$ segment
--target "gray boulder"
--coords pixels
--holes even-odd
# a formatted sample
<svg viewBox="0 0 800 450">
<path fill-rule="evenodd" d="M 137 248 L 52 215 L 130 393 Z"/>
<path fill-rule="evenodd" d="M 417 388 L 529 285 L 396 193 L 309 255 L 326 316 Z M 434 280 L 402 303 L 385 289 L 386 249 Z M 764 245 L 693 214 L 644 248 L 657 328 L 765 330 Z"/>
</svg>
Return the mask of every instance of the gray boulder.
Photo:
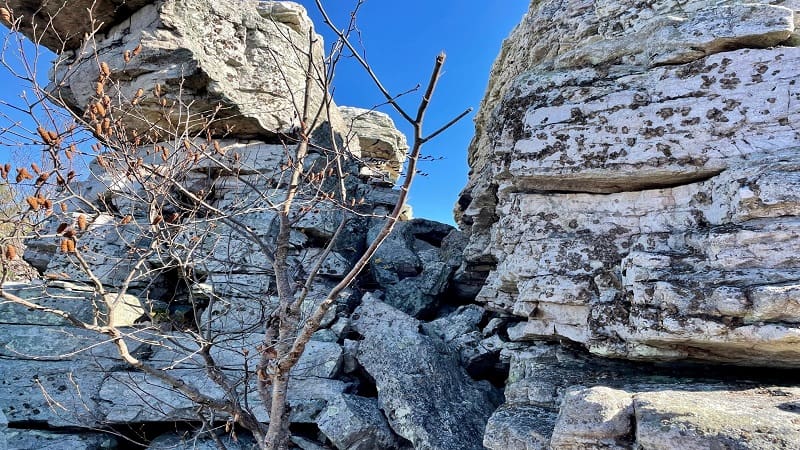
<svg viewBox="0 0 800 450">
<path fill-rule="evenodd" d="M 96 29 L 101 35 L 130 16 L 135 11 L 150 3 L 150 0 L 126 0 L 121 2 L 117 0 L 57 0 L 38 2 L 33 2 L 21 0 L 10 0 L 4 2 L 12 11 L 14 18 L 20 18 L 20 31 L 27 36 L 31 36 L 35 29 L 38 33 L 37 37 L 41 40 L 41 44 L 53 51 L 72 50 L 79 48 L 86 33 Z M 47 30 L 52 32 L 42 33 L 42 30 Z M 91 9 L 91 16 L 86 12 Z"/>
<path fill-rule="evenodd" d="M 317 425 L 322 433 L 340 450 L 353 450 L 394 449 L 398 448 L 398 441 L 388 424 L 386 419 L 379 409 L 377 400 L 353 395 L 345 395 L 329 403 L 316 420 Z"/>
<path fill-rule="evenodd" d="M 193 433 L 188 433 L 184 435 L 176 433 L 169 433 L 156 437 L 149 445 L 147 450 L 218 450 L 219 448 L 214 438 L 205 434 L 198 436 Z M 256 450 L 258 447 L 255 441 L 250 435 L 237 433 L 235 438 L 230 435 L 225 435 L 217 436 L 217 439 L 229 450 Z"/>
<path fill-rule="evenodd" d="M 640 448 L 663 450 L 679 448 L 687 450 L 697 450 L 713 448 L 723 448 L 755 450 L 786 450 L 800 448 L 800 428 L 798 424 L 798 411 L 800 407 L 800 388 L 756 388 L 742 391 L 734 390 L 680 391 L 666 389 L 661 391 L 638 393 L 634 395 L 636 445 Z"/>
<path fill-rule="evenodd" d="M 377 111 L 351 107 L 340 107 L 339 111 L 342 116 L 347 131 L 357 136 L 362 153 L 362 157 L 367 164 L 365 168 L 369 175 L 373 176 L 380 182 L 391 185 L 397 181 L 409 147 L 407 143 L 405 135 L 398 131 L 393 121 L 387 114 Z"/>
<path fill-rule="evenodd" d="M 168 110 L 173 124 L 202 125 L 199 115 L 187 122 L 185 105 L 191 105 L 191 111 L 208 114 L 218 109 L 216 128 L 221 134 L 227 125 L 233 128 L 239 137 L 258 135 L 274 136 L 278 133 L 291 133 L 298 124 L 294 99 L 302 98 L 308 61 L 304 56 L 313 27 L 302 6 L 289 2 L 224 2 L 169 0 L 156 3 L 149 2 L 88 44 L 90 49 L 63 56 L 71 61 L 69 69 L 59 69 L 53 72 L 54 85 L 58 85 L 58 94 L 74 108 L 83 111 L 95 94 L 94 84 L 99 72 L 95 50 L 108 65 L 118 94 L 126 105 L 135 98 L 138 89 L 144 89 L 135 113 L 122 115 L 127 128 L 147 132 L 147 123 L 161 123 L 163 110 Z M 323 54 L 322 38 L 314 34 L 313 62 L 321 66 Z M 322 104 L 323 91 L 315 86 L 314 92 L 309 93 L 312 112 Z M 162 95 L 153 94 L 155 84 L 161 84 Z M 334 120 L 341 121 L 337 109 L 332 108 Z M 76 13 L 86 14 L 84 9 L 75 8 Z M 129 57 L 136 48 L 141 52 Z M 166 107 L 162 106 L 161 99 L 166 99 Z"/>
<path fill-rule="evenodd" d="M 418 318 L 430 317 L 440 305 L 440 297 L 446 291 L 451 275 L 460 262 L 455 255 L 454 247 L 458 241 L 452 238 L 453 228 L 448 225 L 423 219 L 415 219 L 410 221 L 397 223 L 392 233 L 378 250 L 370 262 L 370 270 L 375 280 L 386 292 L 384 301 L 406 313 Z M 368 232 L 368 239 L 374 239 L 380 228 L 380 223 L 375 223 Z"/>
<path fill-rule="evenodd" d="M 639 392 L 631 392 L 600 387 L 571 389 L 565 396 L 550 444 L 552 448 L 587 449 L 615 449 L 642 448 L 658 450 L 686 449 L 695 450 L 720 448 L 731 449 L 794 449 L 800 447 L 800 430 L 797 425 L 797 411 L 800 407 L 800 390 L 796 388 L 768 388 L 733 390 L 718 386 L 700 385 L 675 385 L 671 386 L 650 386 Z"/>
<path fill-rule="evenodd" d="M 7 450 L 7 440 L 8 420 L 2 410 L 0 410 L 0 450 Z"/>
<path fill-rule="evenodd" d="M 548 409 L 532 405 L 503 405 L 495 411 L 487 425 L 486 432 L 483 439 L 483 445 L 490 450 L 549 450 L 549 441 L 556 418 L 556 413 Z"/>
<path fill-rule="evenodd" d="M 486 421 L 495 408 L 486 392 L 469 378 L 455 356 L 449 353 L 444 343 L 419 333 L 420 324 L 416 319 L 366 294 L 362 304 L 352 315 L 354 328 L 362 337 L 357 355 L 358 362 L 375 381 L 379 403 L 396 433 L 412 442 L 415 448 L 450 450 L 480 449 Z"/>
</svg>

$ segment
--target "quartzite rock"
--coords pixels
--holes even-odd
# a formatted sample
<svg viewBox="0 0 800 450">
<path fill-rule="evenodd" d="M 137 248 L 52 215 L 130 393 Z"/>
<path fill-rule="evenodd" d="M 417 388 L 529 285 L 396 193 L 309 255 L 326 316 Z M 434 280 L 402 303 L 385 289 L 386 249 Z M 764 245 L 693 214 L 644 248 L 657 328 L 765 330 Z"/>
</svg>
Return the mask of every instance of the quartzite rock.
<svg viewBox="0 0 800 450">
<path fill-rule="evenodd" d="M 149 445 L 147 450 L 218 450 L 219 447 L 215 439 L 209 436 L 205 435 L 198 436 L 193 433 L 187 433 L 183 435 L 176 433 L 170 433 L 156 437 Z M 227 435 L 216 436 L 221 441 L 227 450 L 249 450 L 257 448 L 255 441 L 250 435 L 244 434 L 236 433 L 235 437 Z"/>
<path fill-rule="evenodd" d="M 668 450 L 688 448 L 773 448 L 792 448 L 797 445 L 798 433 L 796 414 L 798 387 L 782 387 L 795 380 L 791 374 L 755 372 L 731 367 L 716 371 L 704 365 L 653 365 L 593 357 L 589 352 L 573 350 L 556 343 L 537 343 L 527 349 L 503 350 L 503 358 L 509 360 L 510 368 L 505 394 L 506 402 L 490 418 L 483 444 L 492 449 L 611 449 L 654 448 Z"/>
<path fill-rule="evenodd" d="M 798 196 L 800 96 L 796 91 L 800 51 L 793 43 L 797 2 L 764 3 L 668 1 L 653 5 L 627 1 L 576 0 L 532 2 L 529 12 L 507 41 L 495 64 L 489 88 L 476 121 L 476 136 L 470 149 L 471 178 L 459 204 L 461 224 L 470 237 L 458 278 L 467 281 L 488 277 L 477 297 L 490 308 L 519 316 L 527 320 L 508 330 L 512 340 L 567 338 L 601 355 L 646 360 L 694 358 L 743 364 L 797 367 L 800 333 L 797 311 L 800 262 L 794 250 L 800 243 L 797 227 L 800 200 Z"/>
<path fill-rule="evenodd" d="M 25 34 L 32 34 L 30 11 L 41 6 L 38 31 L 46 33 L 42 42 L 60 55 L 51 73 L 51 92 L 76 114 L 85 118 L 101 143 L 85 182 L 69 180 L 70 196 L 27 244 L 25 258 L 51 280 L 50 284 L 12 287 L 24 298 L 67 311 L 86 323 L 121 327 L 133 357 L 177 378 L 210 397 L 223 398 L 223 389 L 211 380 L 200 347 L 209 344 L 209 355 L 261 422 L 269 421 L 253 377 L 264 338 L 264 326 L 276 305 L 273 266 L 274 242 L 279 228 L 277 210 L 286 197 L 294 143 L 306 98 L 313 117 L 322 104 L 330 105 L 330 116 L 315 123 L 310 152 L 303 164 L 312 188 L 299 191 L 291 218 L 289 266 L 301 282 L 312 269 L 344 218 L 353 214 L 316 194 L 339 190 L 331 173 L 332 139 L 337 140 L 344 187 L 355 211 L 324 263 L 300 311 L 305 318 L 363 253 L 368 226 L 395 204 L 400 195 L 392 186 L 402 167 L 407 144 L 386 114 L 350 108 L 347 123 L 316 81 L 305 93 L 308 64 L 323 67 L 323 44 L 302 6 L 289 2 L 163 0 L 156 2 L 94 2 L 94 18 L 104 23 L 85 43 L 84 3 L 53 0 L 34 6 L 24 2 L 10 2 Z M 4 324 L 0 329 L 0 370 L 6 388 L 0 396 L 0 405 L 14 428 L 40 423 L 71 433 L 79 428 L 142 423 L 198 421 L 198 406 L 172 386 L 121 361 L 106 335 L 95 335 L 56 316 L 38 315 L 15 305 L 1 303 Z M 322 325 L 292 371 L 288 396 L 291 423 L 316 424 L 340 449 L 407 447 L 407 443 L 393 434 L 375 399 L 343 394 L 371 388 L 352 383 L 363 375 L 351 350 L 347 362 L 338 341 L 352 335 L 347 317 L 355 297 L 347 290 L 324 318 Z M 412 273 L 393 273 L 431 303 L 443 291 L 458 258 L 451 244 L 442 242 L 453 227 L 419 220 L 409 227 Z M 454 405 L 476 415 L 465 419 L 473 442 L 478 444 L 490 409 L 457 366 L 438 363 L 460 382 L 445 401 L 459 402 L 463 394 L 480 405 Z M 183 443 L 178 435 L 157 438 L 152 447 Z M 92 128 L 113 119 L 113 133 Z M 315 443 L 297 438 L 300 447 L 315 448 Z M 337 380 L 345 361 L 348 381 Z M 40 25 L 47 15 L 53 18 L 50 29 Z M 60 248 L 74 241 L 77 253 Z M 463 434 L 455 422 L 445 424 Z M 358 144 L 367 147 L 362 160 Z M 213 442 L 198 436 L 203 446 Z"/>
<path fill-rule="evenodd" d="M 414 444 L 415 448 L 438 449 L 479 449 L 487 419 L 494 408 L 486 391 L 471 381 L 452 354 L 447 354 L 443 343 L 419 333 L 419 322 L 406 314 L 374 298 L 367 294 L 353 316 L 355 330 L 364 338 L 360 341 L 357 357 L 362 367 L 376 382 L 379 404 L 386 414 L 394 431 Z"/>
<path fill-rule="evenodd" d="M 77 433 L 36 430 L 15 429 L 7 430 L 8 450 L 60 450 L 64 449 L 75 450 L 100 450 L 117 448 L 120 443 L 119 439 L 113 435 L 96 432 Z"/>
<path fill-rule="evenodd" d="M 601 387 L 588 389 L 578 388 L 570 391 L 565 398 L 550 444 L 554 448 L 587 449 L 603 448 L 614 449 L 641 448 L 663 450 L 678 449 L 697 450 L 713 448 L 757 449 L 792 449 L 800 446 L 800 430 L 797 423 L 797 410 L 800 406 L 800 391 L 795 388 L 770 388 L 730 391 L 695 385 L 691 391 L 678 391 L 665 388 L 633 393 Z"/>
<path fill-rule="evenodd" d="M 454 229 L 448 225 L 423 219 L 415 219 L 408 221 L 397 223 L 393 231 L 376 252 L 370 263 L 370 270 L 376 282 L 380 284 L 385 291 L 385 302 L 394 307 L 417 318 L 430 316 L 439 305 L 439 296 L 443 294 L 454 271 L 462 259 L 452 254 L 454 248 L 459 248 L 460 236 L 453 235 Z M 368 240 L 374 239 L 383 224 L 377 222 L 368 231 Z"/>
<path fill-rule="evenodd" d="M 96 30 L 101 36 L 114 26 L 127 19 L 133 12 L 153 2 L 149 0 L 46 0 L 39 2 L 34 2 L 19 0 L 9 0 L 4 2 L 11 10 L 13 19 L 19 20 L 19 31 L 53 51 L 59 53 L 64 50 L 76 50 L 82 45 L 86 33 Z"/>
<path fill-rule="evenodd" d="M 339 399 L 329 402 L 327 406 L 316 420 L 317 425 L 322 433 L 327 436 L 338 450 L 354 450 L 391 449 L 399 448 L 398 441 L 380 410 L 376 399 L 343 394 Z"/>
<path fill-rule="evenodd" d="M 483 445 L 490 450 L 549 450 L 548 445 L 553 425 L 556 419 L 556 413 L 548 409 L 532 405 L 503 405 L 495 411 L 488 422 L 483 440 Z"/>
<path fill-rule="evenodd" d="M 405 136 L 397 130 L 393 121 L 387 114 L 378 111 L 349 107 L 340 107 L 339 109 L 347 130 L 358 138 L 362 157 L 366 163 L 369 170 L 380 177 L 382 182 L 392 186 L 398 179 L 409 148 Z"/>
<path fill-rule="evenodd" d="M 91 42 L 71 55 L 64 53 L 62 58 L 70 60 L 70 64 L 61 64 L 53 74 L 57 94 L 72 108 L 82 112 L 96 95 L 95 82 L 100 72 L 99 62 L 107 63 L 111 70 L 113 97 L 119 97 L 126 104 L 136 97 L 137 90 L 141 88 L 146 93 L 139 99 L 137 107 L 117 111 L 129 131 L 135 129 L 143 133 L 153 128 L 148 124 L 160 123 L 170 130 L 161 114 L 168 109 L 172 124 L 187 124 L 191 127 L 199 127 L 214 114 L 218 120 L 211 126 L 220 135 L 229 126 L 239 138 L 249 135 L 274 136 L 279 133 L 291 134 L 298 123 L 306 81 L 307 58 L 302 56 L 309 47 L 309 32 L 314 28 L 302 6 L 288 2 L 221 2 L 170 0 L 148 4 Z M 312 117 L 322 103 L 323 93 L 314 82 L 313 92 L 308 92 Z M 313 63 L 321 68 L 323 47 L 320 36 L 314 35 Z M 333 107 L 331 117 L 341 125 L 337 110 Z M 138 48 L 136 55 L 126 59 L 125 54 Z M 157 84 L 162 92 L 159 96 L 153 91 Z M 166 99 L 167 107 L 162 106 L 161 99 Z M 295 52 L 295 48 L 302 48 L 304 52 Z"/>
</svg>

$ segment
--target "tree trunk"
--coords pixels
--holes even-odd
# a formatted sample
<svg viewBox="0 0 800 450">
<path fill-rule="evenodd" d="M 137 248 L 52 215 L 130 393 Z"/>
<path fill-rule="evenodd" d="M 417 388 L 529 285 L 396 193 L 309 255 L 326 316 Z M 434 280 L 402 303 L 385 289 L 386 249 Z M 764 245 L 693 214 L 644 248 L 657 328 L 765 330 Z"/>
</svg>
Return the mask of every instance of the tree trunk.
<svg viewBox="0 0 800 450">
<path fill-rule="evenodd" d="M 272 405 L 269 413 L 270 421 L 265 440 L 264 448 L 268 450 L 287 450 L 289 447 L 288 443 L 289 433 L 289 423 L 287 403 L 287 397 L 289 381 L 289 372 L 280 371 L 272 376 Z"/>
</svg>

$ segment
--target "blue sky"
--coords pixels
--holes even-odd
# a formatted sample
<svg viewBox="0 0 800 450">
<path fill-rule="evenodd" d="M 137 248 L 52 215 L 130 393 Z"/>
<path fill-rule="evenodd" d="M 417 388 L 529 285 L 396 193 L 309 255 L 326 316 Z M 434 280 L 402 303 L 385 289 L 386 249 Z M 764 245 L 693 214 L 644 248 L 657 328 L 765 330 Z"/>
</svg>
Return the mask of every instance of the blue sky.
<svg viewBox="0 0 800 450">
<path fill-rule="evenodd" d="M 529 0 L 506 0 L 502 2 L 481 0 L 408 0 L 401 2 L 385 0 L 367 0 L 361 8 L 358 23 L 367 58 L 386 87 L 396 94 L 427 83 L 436 54 L 444 50 L 447 54 L 447 62 L 426 120 L 426 128 L 430 133 L 469 107 L 478 107 L 488 81 L 488 74 L 502 42 L 527 9 Z M 410 200 L 415 216 L 453 224 L 452 208 L 462 187 L 466 184 L 468 169 L 466 162 L 467 149 L 473 134 L 473 112 L 455 126 L 426 145 L 423 152 L 436 160 L 423 162 L 420 170 L 428 175 L 419 177 L 412 188 Z M 334 97 L 339 105 L 370 108 L 383 102 L 381 95 L 355 62 L 343 61 L 336 75 Z M 11 77 L 5 69 L 0 68 L 0 100 L 19 104 L 19 93 L 25 86 Z M 341 27 L 345 26 L 355 0 L 324 0 L 332 19 Z M 322 22 L 313 0 L 299 0 L 309 12 L 327 45 L 334 41 L 333 35 Z M 391 109 L 384 106 L 377 109 L 391 114 L 401 131 L 409 136 L 412 130 Z M 414 94 L 400 102 L 414 112 L 420 94 Z M 0 157 L 7 162 L 11 149 L 0 146 Z M 46 67 L 41 67 L 42 75 L 46 75 Z M 6 34 L 3 28 L 0 39 Z"/>
</svg>

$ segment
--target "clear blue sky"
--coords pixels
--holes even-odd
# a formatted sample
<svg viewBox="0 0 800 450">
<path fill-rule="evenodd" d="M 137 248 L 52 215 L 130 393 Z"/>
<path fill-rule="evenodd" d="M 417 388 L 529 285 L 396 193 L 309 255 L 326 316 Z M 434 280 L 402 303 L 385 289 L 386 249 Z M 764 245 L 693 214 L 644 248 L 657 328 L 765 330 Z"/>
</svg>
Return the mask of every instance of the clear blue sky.
<svg viewBox="0 0 800 450">
<path fill-rule="evenodd" d="M 529 0 L 480 1 L 476 0 L 367 0 L 361 9 L 358 23 L 368 60 L 387 88 L 395 94 L 427 83 L 436 54 L 444 50 L 447 54 L 447 60 L 441 80 L 426 120 L 427 131 L 435 130 L 468 107 L 478 107 L 488 81 L 489 70 L 502 42 L 527 9 Z M 473 133 L 473 112 L 458 124 L 425 146 L 424 153 L 438 160 L 423 163 L 420 170 L 429 175 L 417 179 L 410 198 L 416 216 L 453 224 L 452 209 L 460 191 L 466 183 L 468 170 L 466 162 L 467 149 Z M 355 63 L 345 60 L 336 75 L 334 96 L 337 104 L 370 108 L 383 101 L 378 91 Z M 0 100 L 19 104 L 19 93 L 25 87 L 10 77 L 6 70 L 0 68 Z M 329 13 L 340 27 L 346 26 L 354 0 L 324 0 Z M 301 0 L 328 45 L 334 41 L 332 34 L 323 24 L 313 0 Z M 389 107 L 378 108 L 392 115 L 401 131 L 410 136 L 411 130 Z M 400 103 L 414 111 L 419 95 L 415 94 Z M 6 162 L 12 149 L 0 147 L 0 157 Z M 46 76 L 47 67 L 41 67 L 40 72 Z M 0 39 L 7 35 L 2 27 Z"/>
</svg>

